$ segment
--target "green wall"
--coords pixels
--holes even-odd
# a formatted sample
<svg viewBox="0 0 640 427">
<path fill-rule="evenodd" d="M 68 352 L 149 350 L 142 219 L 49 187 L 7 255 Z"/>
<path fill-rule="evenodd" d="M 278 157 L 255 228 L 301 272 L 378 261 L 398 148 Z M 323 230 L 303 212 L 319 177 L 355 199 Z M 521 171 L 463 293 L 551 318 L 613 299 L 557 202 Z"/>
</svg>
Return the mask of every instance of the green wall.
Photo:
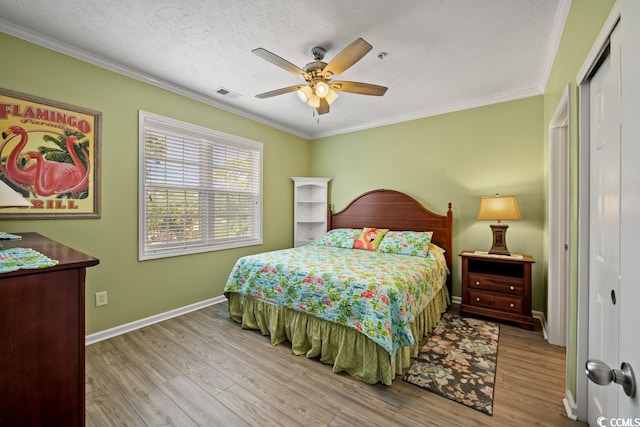
<svg viewBox="0 0 640 427">
<path fill-rule="evenodd" d="M 457 254 L 464 249 L 487 250 L 491 247 L 492 239 L 489 221 L 476 221 L 481 196 L 516 194 L 523 219 L 510 222 L 506 241 L 511 252 L 530 254 L 537 260 L 542 260 L 542 226 L 544 219 L 542 122 L 543 96 L 536 96 L 518 100 L 320 139 L 311 142 L 312 175 L 332 177 L 330 185 L 330 200 L 336 210 L 344 208 L 349 201 L 363 192 L 378 188 L 394 189 L 407 193 L 436 213 L 446 214 L 447 203 L 452 201 L 454 214 L 454 239 L 453 294 L 460 297 L 460 268 Z M 534 265 L 533 282 L 533 310 L 544 310 L 543 272 L 541 267 Z"/>
<path fill-rule="evenodd" d="M 330 201 L 338 211 L 354 197 L 373 188 L 389 188 L 406 192 L 435 212 L 444 213 L 448 202 L 454 203 L 454 295 L 460 296 L 460 270 L 457 253 L 463 249 L 488 249 L 492 241 L 488 222 L 475 220 L 481 195 L 516 194 L 524 218 L 520 221 L 511 221 L 507 239 L 510 250 L 535 256 L 533 298 L 533 310 L 546 311 L 548 176 L 548 125 L 566 85 L 572 83 L 571 143 L 572 175 L 572 230 L 577 222 L 577 105 L 576 76 L 615 0 L 584 0 L 573 2 L 544 95 L 309 141 L 103 69 L 1 33 L 0 47 L 4 60 L 0 72 L 0 87 L 100 111 L 103 115 L 102 152 L 102 218 L 89 220 L 2 220 L 3 232 L 36 231 L 100 258 L 101 264 L 87 270 L 87 330 L 89 334 L 221 295 L 226 277 L 238 256 L 292 245 L 292 176 L 331 176 Z M 137 262 L 137 120 L 139 108 L 264 143 L 264 245 L 146 262 Z M 574 274 L 570 295 L 572 299 L 572 340 L 567 352 L 570 365 L 575 362 L 575 297 L 577 285 Z M 96 309 L 93 294 L 107 289 L 110 304 Z M 575 393 L 575 376 L 567 378 Z M 572 272 L 577 266 L 572 258 Z"/>
<path fill-rule="evenodd" d="M 544 105 L 544 125 L 545 151 L 545 196 L 548 196 L 548 179 L 549 125 L 564 92 L 569 84 L 570 110 L 569 130 L 570 134 L 571 190 L 570 208 L 571 212 L 571 238 L 570 242 L 571 252 L 570 269 L 571 281 L 568 294 L 570 307 L 569 320 L 569 344 L 567 348 L 567 385 L 575 397 L 576 391 L 576 375 L 583 370 L 577 367 L 577 257 L 578 239 L 577 235 L 578 217 L 578 167 L 579 145 L 578 116 L 579 112 L 577 83 L 576 78 L 616 0 L 582 0 L 573 2 L 565 26 L 563 34 L 545 90 Z M 545 220 L 545 245 L 549 229 Z M 545 210 L 548 210 L 548 197 L 545 197 Z"/>
<path fill-rule="evenodd" d="M 464 249 L 489 249 L 491 236 L 487 223 L 476 220 L 479 197 L 497 192 L 516 195 L 524 220 L 510 222 L 507 240 L 510 251 L 532 254 L 536 259 L 533 281 L 533 309 L 546 313 L 548 250 L 549 125 L 564 92 L 570 84 L 571 204 L 571 246 L 577 249 L 578 115 L 578 98 L 576 77 L 616 0 L 583 0 L 572 2 L 563 33 L 543 96 L 492 105 L 313 141 L 311 149 L 311 171 L 313 175 L 332 177 L 330 185 L 331 202 L 338 211 L 357 195 L 373 188 L 391 188 L 406 192 L 436 212 L 445 213 L 448 200 L 454 205 L 454 254 Z M 572 279 L 569 291 L 570 310 L 567 385 L 575 397 L 576 376 L 581 370 L 576 366 L 577 354 L 576 310 L 577 296 L 577 255 L 574 250 L 570 263 Z M 454 255 L 454 295 L 460 296 L 460 269 L 458 259 Z"/>
<path fill-rule="evenodd" d="M 9 232 L 35 231 L 99 258 L 100 264 L 87 270 L 86 301 L 86 332 L 90 334 L 221 295 L 226 280 L 236 258 L 246 254 L 292 246 L 293 237 L 293 185 L 290 177 L 309 175 L 310 149 L 308 141 L 244 118 L 32 44 L 0 33 L 0 51 L 3 55 L 3 65 L 0 69 L 0 86 L 5 88 L 102 112 L 102 217 L 98 219 L 70 220 L 2 220 L 2 230 Z M 264 245 L 142 262 L 137 261 L 138 239 L 138 113 L 140 109 L 264 143 Z M 95 308 L 94 293 L 108 290 L 108 305 Z"/>
</svg>

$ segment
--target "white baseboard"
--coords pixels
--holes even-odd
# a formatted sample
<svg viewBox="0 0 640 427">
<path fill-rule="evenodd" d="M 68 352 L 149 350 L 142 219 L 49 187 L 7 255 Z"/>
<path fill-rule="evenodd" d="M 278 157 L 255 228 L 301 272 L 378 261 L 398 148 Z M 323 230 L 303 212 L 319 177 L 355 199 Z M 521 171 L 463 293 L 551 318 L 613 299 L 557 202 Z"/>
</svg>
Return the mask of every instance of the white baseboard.
<svg viewBox="0 0 640 427">
<path fill-rule="evenodd" d="M 577 414 L 577 406 L 573 398 L 572 394 L 570 390 L 567 390 L 565 394 L 565 399 L 564 397 L 563 401 L 567 415 L 567 417 L 571 419 L 572 420 L 576 420 L 578 419 Z"/>
<path fill-rule="evenodd" d="M 123 334 L 175 317 L 228 300 L 223 295 L 162 313 L 125 324 L 92 334 L 85 336 L 85 345 L 89 345 Z M 545 339 L 547 338 L 547 326 L 544 314 L 543 312 L 533 311 L 532 314 L 534 318 L 539 318 Z M 453 296 L 451 300 L 453 304 L 461 304 L 461 297 Z"/>
<path fill-rule="evenodd" d="M 543 335 L 546 341 L 547 340 L 548 342 L 548 326 L 544 312 L 538 311 L 533 311 L 532 309 L 532 316 L 540 321 L 541 326 Z"/>
<path fill-rule="evenodd" d="M 217 297 L 202 301 L 175 309 L 162 313 L 125 324 L 92 334 L 85 336 L 85 345 L 90 345 L 101 341 L 110 338 L 136 330 L 175 317 L 213 305 L 228 300 L 223 295 Z"/>
</svg>

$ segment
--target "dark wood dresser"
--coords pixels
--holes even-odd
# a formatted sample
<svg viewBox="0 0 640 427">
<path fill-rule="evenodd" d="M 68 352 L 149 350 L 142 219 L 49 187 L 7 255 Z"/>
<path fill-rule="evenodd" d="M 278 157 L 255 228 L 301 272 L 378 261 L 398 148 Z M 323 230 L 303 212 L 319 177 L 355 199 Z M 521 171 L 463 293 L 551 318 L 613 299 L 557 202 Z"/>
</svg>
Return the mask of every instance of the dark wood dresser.
<svg viewBox="0 0 640 427">
<path fill-rule="evenodd" d="M 462 303 L 459 310 L 463 316 L 473 314 L 516 323 L 522 328 L 533 329 L 535 325 L 531 310 L 531 281 L 532 265 L 535 261 L 532 256 L 526 255 L 518 257 L 477 255 L 474 251 L 462 251 L 460 255 L 462 263 Z"/>
<path fill-rule="evenodd" d="M 37 233 L 15 233 L 22 236 L 22 240 L 5 240 L 1 242 L 4 249 L 15 247 L 31 248 L 59 262 L 56 266 L 37 269 L 24 269 L 0 274 L 0 426 L 82 426 L 85 422 L 85 281 L 86 268 L 97 265 L 99 260 L 49 239 Z"/>
</svg>

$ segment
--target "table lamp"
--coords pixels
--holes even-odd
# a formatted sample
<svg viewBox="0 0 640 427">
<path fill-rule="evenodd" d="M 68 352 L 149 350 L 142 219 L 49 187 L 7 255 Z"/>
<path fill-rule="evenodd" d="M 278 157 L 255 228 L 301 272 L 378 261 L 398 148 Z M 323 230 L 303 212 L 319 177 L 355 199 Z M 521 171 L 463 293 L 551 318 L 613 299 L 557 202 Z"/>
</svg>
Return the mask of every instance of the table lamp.
<svg viewBox="0 0 640 427">
<path fill-rule="evenodd" d="M 496 196 L 488 197 L 481 197 L 480 208 L 477 218 L 479 220 L 494 220 L 498 222 L 490 225 L 493 235 L 493 244 L 489 254 L 504 255 L 511 255 L 506 244 L 506 232 L 509 226 L 500 222 L 503 220 L 520 220 L 522 217 L 517 205 L 516 196 L 501 196 L 497 193 Z"/>
<path fill-rule="evenodd" d="M 7 185 L 4 181 L 0 180 L 0 208 L 17 207 L 28 207 L 32 206 L 31 203 L 20 194 Z"/>
</svg>

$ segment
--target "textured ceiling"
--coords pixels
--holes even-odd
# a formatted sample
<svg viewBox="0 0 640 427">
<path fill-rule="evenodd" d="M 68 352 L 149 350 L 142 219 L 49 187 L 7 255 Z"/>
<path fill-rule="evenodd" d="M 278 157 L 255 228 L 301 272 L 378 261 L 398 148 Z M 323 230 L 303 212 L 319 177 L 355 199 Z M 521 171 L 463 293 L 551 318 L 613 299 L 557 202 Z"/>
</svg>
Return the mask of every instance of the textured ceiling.
<svg viewBox="0 0 640 427">
<path fill-rule="evenodd" d="M 542 93 L 571 0 L 403 0 L 392 2 L 377 0 L 310 2 L 275 0 L 26 0 L 18 1 L 0 0 L 0 31 L 4 32 L 171 90 L 307 138 L 314 138 L 408 120 Z M 300 67 L 312 61 L 310 49 L 318 45 L 327 49 L 326 62 L 359 36 L 374 46 L 366 56 L 336 79 L 386 85 L 389 89 L 383 97 L 341 93 L 328 114 L 314 117 L 314 110 L 299 100 L 295 92 L 267 99 L 257 99 L 256 94 L 298 84 L 304 80 L 254 55 L 251 50 L 261 46 Z M 224 97 L 215 92 L 223 87 L 240 96 Z"/>
</svg>

